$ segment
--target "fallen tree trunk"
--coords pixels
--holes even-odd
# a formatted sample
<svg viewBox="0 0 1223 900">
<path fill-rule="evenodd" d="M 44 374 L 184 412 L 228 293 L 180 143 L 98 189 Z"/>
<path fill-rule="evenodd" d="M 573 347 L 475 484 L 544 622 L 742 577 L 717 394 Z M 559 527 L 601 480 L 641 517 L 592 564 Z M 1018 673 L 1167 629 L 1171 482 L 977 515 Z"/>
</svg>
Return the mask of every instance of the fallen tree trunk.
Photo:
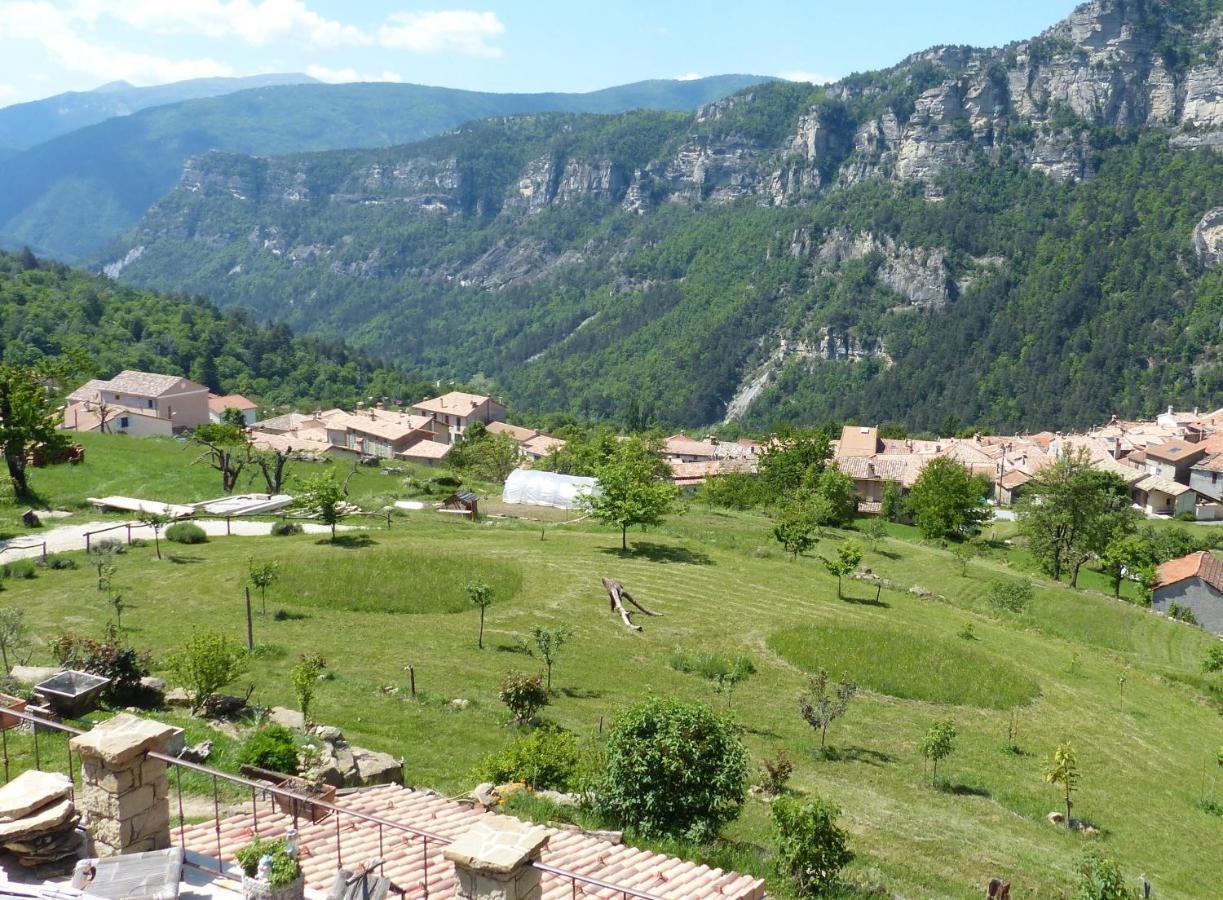
<svg viewBox="0 0 1223 900">
<path fill-rule="evenodd" d="M 627 600 L 634 607 L 642 613 L 648 616 L 661 617 L 662 614 L 651 611 L 633 598 L 623 587 L 619 582 L 603 577 L 601 581 L 609 596 L 609 605 L 611 610 L 618 613 L 626 627 L 638 631 L 642 630 L 641 626 L 633 623 L 632 618 L 633 612 L 625 608 L 623 601 Z"/>
</svg>

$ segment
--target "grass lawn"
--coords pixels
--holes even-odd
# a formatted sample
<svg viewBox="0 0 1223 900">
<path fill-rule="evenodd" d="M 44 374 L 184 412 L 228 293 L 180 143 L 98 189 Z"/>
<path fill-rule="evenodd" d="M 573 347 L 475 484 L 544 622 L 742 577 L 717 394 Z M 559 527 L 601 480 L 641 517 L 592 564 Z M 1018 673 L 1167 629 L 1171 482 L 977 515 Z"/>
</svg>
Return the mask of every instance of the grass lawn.
<svg viewBox="0 0 1223 900">
<path fill-rule="evenodd" d="M 569 624 L 574 633 L 553 670 L 555 695 L 545 717 L 580 734 L 596 734 L 622 706 L 652 692 L 728 705 L 707 680 L 672 668 L 675 650 L 748 654 L 757 672 L 737 687 L 730 702 L 756 760 L 783 746 L 795 761 L 794 790 L 827 795 L 840 805 L 857 857 L 847 873 L 859 884 L 881 884 L 906 897 L 979 897 L 990 876 L 1011 880 L 1014 897 L 1063 896 L 1074 882 L 1073 860 L 1094 839 L 1053 827 L 1043 817 L 1060 802 L 1040 773 L 1059 741 L 1073 741 L 1083 774 L 1074 812 L 1101 830 L 1096 840 L 1133 876 L 1145 872 L 1160 897 L 1201 897 L 1223 881 L 1223 820 L 1197 807 L 1203 796 L 1223 800 L 1223 774 L 1213 759 L 1223 741 L 1219 676 L 1202 676 L 1199 664 L 1212 636 L 1092 591 L 1074 592 L 1041 579 L 1026 613 L 995 615 L 983 599 L 989 579 L 1026 570 L 1003 549 L 960 567 L 950 554 L 897 527 L 864 561 L 895 585 L 875 598 L 876 586 L 847 579 L 844 600 L 814 554 L 791 563 L 772 539 L 767 517 L 693 508 L 648 534 L 630 534 L 636 552 L 620 554 L 618 533 L 589 522 L 551 526 L 496 518 L 474 525 L 425 510 L 397 519 L 392 530 L 371 529 L 367 544 L 332 545 L 316 536 L 229 538 L 171 550 L 159 563 L 150 547 L 134 548 L 117 560 L 127 639 L 161 656 L 201 629 L 244 637 L 242 589 L 249 559 L 280 561 L 283 577 L 268 593 L 269 616 L 254 623 L 259 652 L 238 688 L 254 683 L 256 702 L 293 706 L 289 670 L 299 653 L 322 653 L 336 677 L 320 685 L 312 716 L 342 727 L 352 742 L 402 755 L 409 780 L 453 795 L 471 789 L 473 767 L 514 735 L 496 693 L 505 671 L 541 668 L 520 646 L 533 625 Z M 111 613 L 87 566 L 5 581 L 0 602 L 20 604 L 40 637 L 67 629 L 98 636 Z M 834 753 L 818 755 L 819 738 L 797 712 L 808 672 L 820 667 L 859 680 L 861 691 L 827 736 Z M 934 790 L 915 747 L 933 720 L 951 717 L 959 734 L 955 754 L 939 766 L 948 787 Z M 211 480 L 193 474 L 159 481 L 156 464 L 139 462 L 126 481 L 117 474 L 104 490 L 132 494 L 145 489 L 211 495 Z M 609 612 L 599 577 L 616 578 L 662 618 L 642 618 L 643 633 L 630 632 Z M 744 845 L 770 845 L 767 805 L 753 798 L 725 834 Z M 478 613 L 465 605 L 462 584 L 478 576 L 498 592 L 487 614 L 484 651 L 476 648 Z M 86 481 L 63 467 L 35 472 L 34 485 L 67 504 Z M 401 480 L 363 469 L 354 480 L 370 498 L 401 490 Z M 828 532 L 814 553 L 832 554 L 846 533 Z M 414 666 L 419 697 L 409 698 L 404 668 Z M 155 455 L 188 454 L 171 442 L 157 442 Z M 1126 676 L 1124 711 L 1119 708 L 1118 678 Z M 448 705 L 456 697 L 472 701 L 462 711 Z M 1017 751 L 1005 747 L 1013 723 Z M 959 636 L 969 622 L 975 639 Z"/>
</svg>

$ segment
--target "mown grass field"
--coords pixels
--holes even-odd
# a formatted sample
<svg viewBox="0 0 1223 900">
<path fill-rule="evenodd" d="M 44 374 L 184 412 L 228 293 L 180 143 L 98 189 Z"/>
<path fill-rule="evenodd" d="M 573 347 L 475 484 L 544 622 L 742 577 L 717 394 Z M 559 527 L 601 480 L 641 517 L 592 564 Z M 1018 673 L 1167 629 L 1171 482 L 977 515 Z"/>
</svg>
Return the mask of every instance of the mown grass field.
<svg viewBox="0 0 1223 900">
<path fill-rule="evenodd" d="M 670 667 L 675 648 L 748 653 L 757 671 L 733 693 L 733 711 L 756 760 L 783 746 L 797 763 L 794 790 L 826 794 L 840 805 L 858 857 L 847 872 L 860 885 L 882 884 L 907 897 L 977 897 L 993 875 L 1012 881 L 1014 898 L 1066 896 L 1074 883 L 1073 860 L 1095 839 L 1133 876 L 1145 872 L 1160 897 L 1209 897 L 1223 881 L 1223 819 L 1198 809 L 1203 796 L 1223 800 L 1223 773 L 1213 761 L 1223 741 L 1220 676 L 1202 676 L 1199 662 L 1214 637 L 1093 591 L 1074 591 L 1040 580 L 1028 612 L 999 617 L 982 600 L 989 579 L 1026 571 L 1027 562 L 1000 543 L 962 573 L 952 556 L 897 526 L 864 563 L 897 586 L 890 590 L 847 579 L 843 601 L 815 554 L 791 563 L 771 539 L 767 517 L 693 507 L 654 532 L 630 534 L 635 552 L 621 555 L 618 534 L 589 522 L 563 526 L 491 519 L 476 525 L 426 511 L 396 519 L 392 529 L 370 529 L 366 546 L 329 544 L 316 536 L 229 538 L 172 550 L 158 563 L 151 547 L 134 548 L 117 560 L 127 638 L 160 656 L 203 628 L 244 638 L 243 589 L 249 559 L 280 561 L 285 577 L 269 591 L 269 616 L 254 622 L 260 652 L 239 688 L 254 682 L 257 703 L 294 705 L 288 670 L 299 653 L 322 653 L 336 676 L 319 689 L 314 717 L 341 726 L 353 742 L 404 756 L 408 780 L 456 795 L 471 788 L 475 764 L 514 734 L 495 693 L 505 671 L 540 668 L 519 646 L 533 625 L 568 624 L 575 632 L 554 670 L 555 697 L 545 717 L 581 734 L 595 734 L 620 708 L 652 691 L 727 705 L 707 680 Z M 21 604 L 39 636 L 67 629 L 98 636 L 111 614 L 87 566 L 5 582 L 0 602 Z M 816 666 L 859 680 L 863 690 L 827 736 L 834 753 L 818 756 L 819 737 L 798 715 L 798 696 Z M 1060 800 L 1040 775 L 1057 742 L 1072 740 L 1084 775 L 1074 812 L 1101 830 L 1094 839 L 1054 827 L 1043 818 Z M 934 790 L 915 746 L 933 720 L 951 717 L 960 735 L 956 753 L 939 767 L 950 789 Z M 629 633 L 609 611 L 598 579 L 614 576 L 662 618 L 642 618 L 643 633 Z M 484 651 L 476 649 L 478 613 L 462 604 L 461 584 L 478 576 L 496 585 L 499 595 L 488 611 Z M 726 835 L 733 840 L 768 847 L 768 806 L 752 798 Z M 66 498 L 88 472 L 64 468 L 35 473 L 35 485 Z M 396 491 L 399 480 L 373 471 L 358 475 L 370 498 Z M 814 554 L 833 552 L 846 533 L 827 532 Z M 142 462 L 131 477 L 150 485 L 157 467 Z M 415 668 L 419 696 L 409 698 L 404 668 Z M 115 474 L 106 491 L 139 492 Z M 1018 752 L 1005 749 L 1012 720 Z M 451 708 L 454 697 L 472 701 L 466 710 Z M 1122 712 L 1117 681 L 1126 677 Z M 959 636 L 971 622 L 974 640 Z"/>
</svg>

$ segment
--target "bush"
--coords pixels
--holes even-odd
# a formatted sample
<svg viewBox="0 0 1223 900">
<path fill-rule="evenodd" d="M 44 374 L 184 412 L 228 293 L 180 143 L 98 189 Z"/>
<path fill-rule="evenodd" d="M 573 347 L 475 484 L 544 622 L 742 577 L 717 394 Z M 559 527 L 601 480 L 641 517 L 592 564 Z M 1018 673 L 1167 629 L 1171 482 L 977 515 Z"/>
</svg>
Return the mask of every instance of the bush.
<svg viewBox="0 0 1223 900">
<path fill-rule="evenodd" d="M 1014 614 L 1022 614 L 1027 608 L 1032 598 L 1034 593 L 1031 583 L 1027 580 L 1018 580 L 1002 578 L 995 578 L 990 581 L 985 598 L 987 603 L 997 612 L 1006 612 Z"/>
<path fill-rule="evenodd" d="M 679 672 L 698 675 L 710 680 L 715 680 L 735 672 L 745 674 L 754 674 L 756 670 L 752 658 L 743 653 L 733 655 L 710 651 L 687 652 L 677 648 L 672 653 L 670 661 L 671 668 Z"/>
<path fill-rule="evenodd" d="M 283 521 L 279 521 L 272 525 L 270 533 L 276 536 L 287 536 L 300 534 L 304 531 L 301 526 L 295 522 Z"/>
<path fill-rule="evenodd" d="M 1198 624 L 1192 609 L 1186 606 L 1174 602 L 1169 604 L 1168 611 L 1168 616 L 1174 620 L 1194 625 Z"/>
<path fill-rule="evenodd" d="M 1129 886 L 1116 861 L 1103 855 L 1099 849 L 1093 847 L 1085 851 L 1079 860 L 1078 867 L 1080 878 L 1076 892 L 1074 896 L 1075 900 L 1136 900 L 1137 891 Z"/>
<path fill-rule="evenodd" d="M 198 634 L 167 659 L 167 666 L 179 683 L 188 691 L 193 711 L 199 711 L 211 695 L 237 678 L 245 669 L 245 652 L 236 644 L 222 634 L 205 632 Z"/>
<path fill-rule="evenodd" d="M 51 554 L 39 563 L 42 567 L 51 570 L 73 570 L 77 568 L 77 563 L 75 559 L 64 555 L 55 554 Z"/>
<path fill-rule="evenodd" d="M 1209 647 L 1204 656 L 1202 666 L 1204 671 L 1208 673 L 1223 671 L 1223 646 L 1216 646 Z"/>
<path fill-rule="evenodd" d="M 595 789 L 597 807 L 616 822 L 633 825 L 646 836 L 675 835 L 697 840 L 711 839 L 723 825 L 737 817 L 744 800 L 749 758 L 733 720 L 705 704 L 653 697 L 625 709 L 617 718 L 606 741 L 606 768 Z"/>
<path fill-rule="evenodd" d="M 235 858 L 245 875 L 252 878 L 257 875 L 260 860 L 265 856 L 270 856 L 271 864 L 268 882 L 270 887 L 281 887 L 292 883 L 300 874 L 300 869 L 296 860 L 289 855 L 285 840 L 264 840 L 257 837 L 235 853 Z"/>
<path fill-rule="evenodd" d="M 776 796 L 784 792 L 794 769 L 794 765 L 792 761 L 783 749 L 778 748 L 772 756 L 765 758 L 762 762 L 762 771 L 760 787 L 765 793 Z"/>
<path fill-rule="evenodd" d="M 477 779 L 494 783 L 522 782 L 533 789 L 572 790 L 576 787 L 576 778 L 580 761 L 580 754 L 577 740 L 573 734 L 554 727 L 546 727 L 517 737 L 499 752 L 485 757 L 477 770 Z"/>
<path fill-rule="evenodd" d="M 33 579 L 37 575 L 35 563 L 29 559 L 18 559 L 3 565 L 3 574 L 5 578 L 28 579 Z"/>
<path fill-rule="evenodd" d="M 498 697 L 509 709 L 518 723 L 527 723 L 548 703 L 548 694 L 544 684 L 542 674 L 530 676 L 515 672 L 508 672 L 500 687 Z"/>
<path fill-rule="evenodd" d="M 49 649 L 54 659 L 61 665 L 111 679 L 104 692 L 103 699 L 111 706 L 140 705 L 147 699 L 140 680 L 150 673 L 150 653 L 122 644 L 114 631 L 110 631 L 101 642 L 66 632 L 55 636 L 49 643 Z"/>
<path fill-rule="evenodd" d="M 775 830 L 777 867 L 790 885 L 795 895 L 804 898 L 821 896 L 835 889 L 838 883 L 840 870 L 853 859 L 853 854 L 847 845 L 847 834 L 835 823 L 840 810 L 832 803 L 818 796 L 803 804 L 787 797 L 780 797 L 772 804 L 771 813 Z"/>
<path fill-rule="evenodd" d="M 208 539 L 206 532 L 197 524 L 189 522 L 179 522 L 168 527 L 165 533 L 166 540 L 176 543 L 189 545 L 207 543 Z"/>
<path fill-rule="evenodd" d="M 291 732 L 283 726 L 271 725 L 252 734 L 240 747 L 237 756 L 239 763 L 289 775 L 297 775 L 300 769 L 295 741 Z"/>
</svg>

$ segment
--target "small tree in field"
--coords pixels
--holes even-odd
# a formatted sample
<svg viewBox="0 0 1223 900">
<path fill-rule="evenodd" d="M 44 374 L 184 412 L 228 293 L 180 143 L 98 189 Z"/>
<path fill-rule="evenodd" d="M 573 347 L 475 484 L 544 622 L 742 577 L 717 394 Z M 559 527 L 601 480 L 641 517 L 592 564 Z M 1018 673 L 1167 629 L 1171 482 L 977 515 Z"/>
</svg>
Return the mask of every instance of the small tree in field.
<svg viewBox="0 0 1223 900">
<path fill-rule="evenodd" d="M 919 752 L 933 763 L 932 785 L 937 784 L 937 770 L 939 762 L 954 752 L 954 742 L 957 734 L 952 720 L 936 721 L 930 728 L 919 744 Z"/>
<path fill-rule="evenodd" d="M 641 439 L 633 437 L 618 445 L 609 459 L 596 470 L 601 493 L 583 495 L 583 504 L 598 520 L 621 528 L 622 550 L 627 550 L 627 528 L 636 525 L 649 526 L 659 524 L 671 509 L 678 496 L 678 488 L 661 477 L 666 470 L 665 463 Z"/>
<path fill-rule="evenodd" d="M 252 558 L 248 565 L 248 579 L 251 585 L 259 589 L 261 600 L 262 615 L 266 616 L 266 590 L 280 578 L 280 564 L 276 561 L 267 561 L 257 565 Z"/>
<path fill-rule="evenodd" d="M 3 663 L 5 676 L 11 669 L 9 653 L 17 654 L 28 643 L 27 628 L 24 617 L 24 609 L 16 606 L 5 606 L 0 608 L 0 659 Z"/>
<path fill-rule="evenodd" d="M 302 489 L 298 498 L 299 505 L 316 512 L 323 523 L 330 526 L 330 538 L 333 543 L 336 538 L 336 526 L 345 517 L 345 488 L 331 473 L 319 473 L 305 479 L 302 483 Z"/>
<path fill-rule="evenodd" d="M 836 558 L 822 560 L 827 572 L 837 577 L 837 593 L 839 599 L 843 597 L 842 588 L 842 578 L 855 572 L 862 559 L 863 554 L 860 546 L 852 541 L 847 541 L 838 548 Z"/>
<path fill-rule="evenodd" d="M 951 552 L 956 561 L 961 577 L 966 577 L 968 572 L 968 567 L 970 563 L 978 554 L 978 549 L 977 545 L 970 541 L 966 540 L 952 546 Z"/>
<path fill-rule="evenodd" d="M 157 559 L 161 560 L 159 538 L 161 530 L 170 522 L 170 517 L 163 512 L 159 512 L 142 510 L 138 515 L 139 519 L 143 525 L 152 529 L 154 535 L 156 552 Z"/>
<path fill-rule="evenodd" d="M 1044 778 L 1047 783 L 1060 787 L 1063 793 L 1066 810 L 1066 826 L 1071 828 L 1072 795 L 1077 786 L 1080 779 L 1076 756 L 1070 743 L 1058 745 L 1051 761 L 1044 771 Z"/>
<path fill-rule="evenodd" d="M 306 725 L 310 724 L 309 712 L 319 680 L 326 668 L 326 663 L 322 656 L 316 654 L 312 655 L 303 655 L 294 666 L 290 673 L 294 691 Z"/>
<path fill-rule="evenodd" d="M 509 672 L 503 680 L 499 690 L 499 698 L 509 709 L 516 723 L 523 724 L 530 722 L 537 712 L 548 704 L 548 693 L 543 684 L 543 674 L 529 676 L 516 672 Z"/>
<path fill-rule="evenodd" d="M 814 546 L 816 542 L 816 524 L 809 510 L 801 503 L 796 502 L 789 505 L 780 516 L 773 528 L 773 536 L 794 559 Z"/>
<path fill-rule="evenodd" d="M 492 588 L 482 580 L 472 580 L 465 585 L 465 590 L 471 604 L 479 609 L 479 625 L 478 648 L 483 650 L 483 635 L 486 609 L 493 601 Z"/>
<path fill-rule="evenodd" d="M 179 683 L 187 690 L 193 712 L 201 710 L 212 695 L 239 677 L 245 670 L 246 656 L 244 651 L 239 645 L 220 633 L 204 632 L 193 637 L 179 650 L 171 654 L 167 660 L 167 667 Z"/>
<path fill-rule="evenodd" d="M 561 648 L 571 636 L 572 632 L 568 627 L 563 625 L 553 629 L 548 629 L 538 626 L 532 627 L 532 636 L 536 649 L 546 668 L 546 690 L 550 694 L 552 669 Z"/>
<path fill-rule="evenodd" d="M 785 796 L 776 799 L 770 807 L 774 827 L 778 868 L 787 880 L 795 896 L 801 898 L 818 898 L 836 890 L 840 870 L 852 860 L 854 855 L 847 845 L 848 834 L 835 822 L 841 811 L 830 801 L 817 796 L 804 804 Z"/>
<path fill-rule="evenodd" d="M 875 517 L 867 520 L 859 527 L 859 529 L 869 544 L 872 550 L 876 549 L 880 541 L 884 539 L 887 535 L 887 529 L 882 517 Z"/>
<path fill-rule="evenodd" d="M 830 694 L 830 683 L 827 671 L 821 667 L 810 679 L 810 690 L 800 697 L 800 712 L 805 721 L 821 734 L 821 752 L 826 748 L 826 735 L 829 725 L 847 712 L 849 704 L 857 690 L 857 684 L 844 678 L 835 685 Z"/>
</svg>

